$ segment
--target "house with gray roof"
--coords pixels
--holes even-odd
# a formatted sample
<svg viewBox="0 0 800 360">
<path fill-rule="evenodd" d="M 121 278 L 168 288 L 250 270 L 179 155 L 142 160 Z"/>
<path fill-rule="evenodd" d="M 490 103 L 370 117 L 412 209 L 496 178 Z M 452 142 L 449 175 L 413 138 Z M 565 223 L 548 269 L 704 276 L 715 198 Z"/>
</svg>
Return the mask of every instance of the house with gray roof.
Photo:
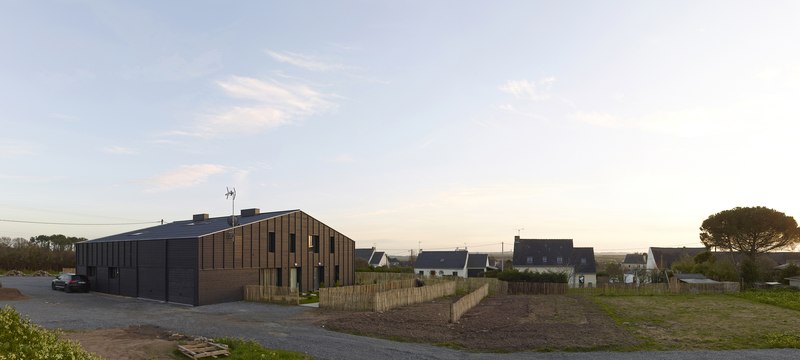
<svg viewBox="0 0 800 360">
<path fill-rule="evenodd" d="M 647 264 L 646 255 L 641 253 L 634 253 L 630 254 L 626 254 L 624 259 L 621 265 L 624 270 L 632 270 L 645 269 Z"/>
<path fill-rule="evenodd" d="M 467 250 L 457 250 L 453 251 L 423 251 L 418 254 L 414 266 L 414 271 L 417 275 L 435 277 L 449 276 L 468 277 L 467 267 L 469 254 Z"/>
<path fill-rule="evenodd" d="M 518 236 L 515 236 L 513 257 L 512 262 L 515 269 L 522 271 L 563 273 L 567 275 L 569 286 L 574 287 L 593 286 L 597 284 L 596 275 L 596 263 L 593 248 L 589 247 L 573 247 L 573 239 L 522 239 Z"/>
<path fill-rule="evenodd" d="M 211 217 L 207 214 L 196 214 L 189 220 L 182 220 L 85 241 L 76 244 L 76 272 L 89 278 L 92 291 L 182 304 L 201 305 L 242 300 L 245 285 L 265 285 L 283 287 L 303 292 L 318 289 L 322 283 L 329 284 L 352 285 L 355 279 L 354 266 L 354 240 L 300 210 L 290 210 L 261 213 L 259 209 L 242 209 L 240 215 L 232 216 Z"/>
<path fill-rule="evenodd" d="M 489 266 L 489 259 L 488 254 L 470 253 L 468 254 L 467 273 L 468 277 L 482 277 L 487 270 L 496 268 Z"/>
</svg>

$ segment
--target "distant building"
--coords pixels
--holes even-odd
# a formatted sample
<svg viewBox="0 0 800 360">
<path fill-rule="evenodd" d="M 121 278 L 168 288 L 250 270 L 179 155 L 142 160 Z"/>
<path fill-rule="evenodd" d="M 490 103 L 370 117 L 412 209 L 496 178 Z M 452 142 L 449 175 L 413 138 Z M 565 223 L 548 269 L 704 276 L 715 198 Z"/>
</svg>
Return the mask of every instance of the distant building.
<svg viewBox="0 0 800 360">
<path fill-rule="evenodd" d="M 416 259 L 414 266 L 414 271 L 417 275 L 433 277 L 456 276 L 465 278 L 468 277 L 467 267 L 469 254 L 467 250 L 458 250 L 454 251 L 424 251 L 420 252 Z"/>
<path fill-rule="evenodd" d="M 645 269 L 647 262 L 645 254 L 637 253 L 631 254 L 626 254 L 624 259 L 621 265 L 624 271 L 627 270 L 632 270 Z"/>
<path fill-rule="evenodd" d="M 593 248 L 589 247 L 573 247 L 573 239 L 522 239 L 515 235 L 513 262 L 513 268 L 522 271 L 563 273 L 567 275 L 570 287 L 588 287 L 595 286 L 597 282 L 596 275 L 596 263 Z"/>
<path fill-rule="evenodd" d="M 675 261 L 685 257 L 692 258 L 709 250 L 703 247 L 688 248 L 684 247 L 676 248 L 671 248 L 651 247 L 648 252 L 647 261 L 647 269 L 653 271 L 662 271 L 670 268 Z M 759 259 L 773 263 L 777 267 L 783 266 L 783 268 L 788 267 L 792 263 L 800 263 L 800 252 L 768 252 L 759 254 Z M 726 259 L 738 264 L 745 260 L 746 256 L 738 252 L 720 251 L 710 251 L 718 260 Z"/>
<path fill-rule="evenodd" d="M 481 277 L 485 274 L 487 270 L 491 269 L 495 269 L 495 267 L 489 265 L 489 258 L 488 254 L 469 253 L 468 257 L 468 261 L 467 268 L 468 277 Z"/>
</svg>

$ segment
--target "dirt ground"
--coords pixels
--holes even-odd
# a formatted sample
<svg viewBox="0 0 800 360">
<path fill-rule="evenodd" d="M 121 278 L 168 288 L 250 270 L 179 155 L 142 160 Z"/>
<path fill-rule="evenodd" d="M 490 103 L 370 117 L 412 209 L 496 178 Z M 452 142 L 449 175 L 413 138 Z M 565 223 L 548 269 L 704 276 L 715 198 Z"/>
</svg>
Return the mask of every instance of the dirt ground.
<svg viewBox="0 0 800 360">
<path fill-rule="evenodd" d="M 28 297 L 21 293 L 18 289 L 12 288 L 0 288 L 0 300 L 23 300 L 28 299 Z"/>
<path fill-rule="evenodd" d="M 183 337 L 173 335 L 161 328 L 153 326 L 132 326 L 122 329 L 103 329 L 84 331 L 67 332 L 63 333 L 62 338 L 76 341 L 87 351 L 108 359 L 131 360 L 152 359 L 156 360 L 167 359 L 176 359 L 172 355 L 177 346 L 177 341 Z"/>
<path fill-rule="evenodd" d="M 449 324 L 449 305 L 455 298 L 442 298 L 435 301 L 391 310 L 384 313 L 362 312 L 336 312 L 320 309 L 320 324 L 328 329 L 362 335 L 459 347 L 474 351 L 505 352 L 532 350 L 546 351 L 559 350 L 595 350 L 637 344 L 637 340 L 618 326 L 592 302 L 582 297 L 558 296 L 499 295 L 486 298 L 477 306 L 468 312 L 455 324 Z"/>
</svg>

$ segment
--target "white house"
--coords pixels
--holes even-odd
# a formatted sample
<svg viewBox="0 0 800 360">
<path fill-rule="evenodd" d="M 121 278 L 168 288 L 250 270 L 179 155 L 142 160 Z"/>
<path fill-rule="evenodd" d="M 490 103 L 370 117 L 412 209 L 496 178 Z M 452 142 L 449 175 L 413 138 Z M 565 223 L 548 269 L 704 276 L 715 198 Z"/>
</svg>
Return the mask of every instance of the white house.
<svg viewBox="0 0 800 360">
<path fill-rule="evenodd" d="M 514 246 L 513 265 L 515 269 L 522 271 L 538 272 L 542 273 L 546 272 L 563 273 L 567 275 L 569 287 L 591 287 L 596 285 L 596 265 L 593 248 L 589 247 L 574 247 L 572 239 L 521 239 L 516 235 Z"/>
<path fill-rule="evenodd" d="M 467 267 L 469 253 L 465 250 L 457 250 L 455 251 L 423 251 L 419 253 L 414 265 L 414 272 L 418 275 L 433 277 L 452 276 L 467 278 L 468 274 Z"/>
</svg>

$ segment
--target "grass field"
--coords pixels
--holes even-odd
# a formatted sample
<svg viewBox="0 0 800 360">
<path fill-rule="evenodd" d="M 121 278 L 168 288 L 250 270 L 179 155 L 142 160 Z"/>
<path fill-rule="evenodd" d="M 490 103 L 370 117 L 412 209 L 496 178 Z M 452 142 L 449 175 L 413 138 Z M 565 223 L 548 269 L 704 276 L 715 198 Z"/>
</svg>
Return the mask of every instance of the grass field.
<svg viewBox="0 0 800 360">
<path fill-rule="evenodd" d="M 596 296 L 591 298 L 621 326 L 644 342 L 635 349 L 618 349 L 622 350 L 684 350 L 707 349 L 713 350 L 767 348 L 800 348 L 800 334 L 797 330 L 800 323 L 800 311 L 778 306 L 761 303 L 736 295 L 709 295 L 679 296 Z M 800 302 L 800 298 L 793 301 L 785 300 L 785 304 Z M 796 296 L 800 297 L 800 293 L 794 292 Z"/>
</svg>

